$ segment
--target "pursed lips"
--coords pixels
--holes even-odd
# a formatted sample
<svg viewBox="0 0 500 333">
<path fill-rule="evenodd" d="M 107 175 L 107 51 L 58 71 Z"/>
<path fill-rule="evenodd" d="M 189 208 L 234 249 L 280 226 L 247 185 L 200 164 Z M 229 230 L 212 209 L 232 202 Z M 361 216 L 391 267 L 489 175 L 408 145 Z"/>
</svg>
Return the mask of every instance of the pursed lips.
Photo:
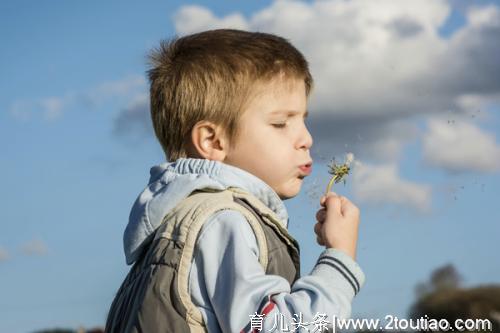
<svg viewBox="0 0 500 333">
<path fill-rule="evenodd" d="M 301 172 L 301 175 L 298 177 L 302 179 L 311 174 L 312 170 L 312 162 L 307 162 L 309 163 L 300 166 L 299 168 Z"/>
</svg>

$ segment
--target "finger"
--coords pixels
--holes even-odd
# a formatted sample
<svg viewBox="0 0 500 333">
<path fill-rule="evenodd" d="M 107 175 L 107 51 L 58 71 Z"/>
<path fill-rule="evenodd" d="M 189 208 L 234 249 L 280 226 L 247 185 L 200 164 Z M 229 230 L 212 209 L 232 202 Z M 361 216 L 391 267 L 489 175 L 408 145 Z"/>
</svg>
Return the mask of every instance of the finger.
<svg viewBox="0 0 500 333">
<path fill-rule="evenodd" d="M 322 224 L 318 222 L 319 223 L 316 223 L 314 227 L 314 231 L 317 236 L 321 236 L 321 234 Z"/>
<path fill-rule="evenodd" d="M 344 216 L 348 216 L 359 215 L 359 211 L 358 207 L 353 204 L 350 200 L 345 197 L 342 197 L 341 202 L 342 200 L 342 213 Z"/>
<path fill-rule="evenodd" d="M 341 214 L 344 215 L 345 215 L 348 209 L 349 201 L 346 197 L 342 196 L 339 196 L 339 198 L 341 202 Z"/>
<path fill-rule="evenodd" d="M 327 197 L 332 196 L 336 196 L 338 195 L 334 192 L 331 191 L 325 195 L 323 195 L 320 199 L 320 205 L 325 207 L 325 202 Z"/>
<path fill-rule="evenodd" d="M 319 222 L 323 222 L 325 220 L 326 214 L 326 209 L 323 208 L 323 209 L 318 210 L 316 214 L 316 220 Z"/>
<path fill-rule="evenodd" d="M 327 213 L 327 215 L 333 214 L 336 215 L 340 215 L 341 213 L 341 208 L 342 206 L 340 198 L 337 196 L 328 196 L 325 202 Z"/>
<path fill-rule="evenodd" d="M 316 240 L 318 244 L 324 246 L 325 244 L 322 234 L 322 224 L 320 223 L 316 223 L 314 227 L 314 231 L 316 235 Z"/>
</svg>

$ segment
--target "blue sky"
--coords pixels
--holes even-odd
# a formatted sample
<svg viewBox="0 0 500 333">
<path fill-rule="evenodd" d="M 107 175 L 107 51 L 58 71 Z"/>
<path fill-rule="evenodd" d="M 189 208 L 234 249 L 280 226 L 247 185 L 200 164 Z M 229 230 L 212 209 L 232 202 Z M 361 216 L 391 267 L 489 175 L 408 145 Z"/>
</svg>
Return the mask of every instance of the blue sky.
<svg viewBox="0 0 500 333">
<path fill-rule="evenodd" d="M 163 161 L 162 151 L 151 135 L 147 117 L 146 53 L 161 39 L 214 27 L 229 26 L 278 33 L 292 40 L 310 60 L 317 91 L 310 104 L 310 129 L 315 140 L 313 173 L 306 181 L 301 195 L 286 202 L 291 218 L 290 231 L 302 245 L 303 275 L 310 270 L 322 248 L 315 244 L 313 228 L 319 193 L 326 185 L 328 159 L 352 150 L 360 163 L 345 187 L 336 185 L 336 191 L 351 198 L 362 210 L 358 260 L 367 277 L 366 285 L 354 301 L 353 315 L 366 318 L 382 318 L 389 313 L 404 318 L 417 283 L 426 281 L 433 269 L 451 262 L 463 276 L 465 287 L 500 282 L 500 265 L 497 258 L 500 215 L 496 208 L 500 198 L 500 117 L 499 49 L 489 35 L 500 30 L 500 5 L 498 1 L 426 2 L 404 9 L 394 1 L 381 1 L 368 8 L 364 2 L 354 0 L 336 8 L 342 1 L 323 1 L 324 8 L 319 11 L 320 2 L 222 1 L 151 1 L 146 5 L 130 1 L 85 2 L 35 1 L 2 2 L 0 12 L 0 34 L 3 45 L 0 55 L 0 135 L 1 143 L 0 166 L 0 332 L 26 332 L 49 327 L 103 326 L 109 303 L 127 271 L 122 250 L 122 235 L 132 202 L 147 183 L 150 167 Z M 340 11 L 355 13 L 359 19 L 345 25 Z M 374 17 L 381 20 L 368 30 L 364 24 Z M 318 13 L 328 13 L 338 21 L 323 19 Z M 386 18 L 384 12 L 404 14 Z"/>
</svg>

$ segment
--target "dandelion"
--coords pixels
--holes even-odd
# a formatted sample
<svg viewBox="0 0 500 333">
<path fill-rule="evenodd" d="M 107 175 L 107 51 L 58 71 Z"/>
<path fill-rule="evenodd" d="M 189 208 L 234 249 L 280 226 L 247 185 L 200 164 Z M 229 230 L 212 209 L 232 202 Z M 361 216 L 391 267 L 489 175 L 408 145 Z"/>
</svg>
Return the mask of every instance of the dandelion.
<svg viewBox="0 0 500 333">
<path fill-rule="evenodd" d="M 346 182 L 346 178 L 349 174 L 351 169 L 351 165 L 354 160 L 354 156 L 353 153 L 347 153 L 343 164 L 339 164 L 335 163 L 335 158 L 333 158 L 331 164 L 327 167 L 330 167 L 328 171 L 332 176 L 328 184 L 325 195 L 329 193 L 334 183 L 338 183 L 341 181 Z"/>
</svg>

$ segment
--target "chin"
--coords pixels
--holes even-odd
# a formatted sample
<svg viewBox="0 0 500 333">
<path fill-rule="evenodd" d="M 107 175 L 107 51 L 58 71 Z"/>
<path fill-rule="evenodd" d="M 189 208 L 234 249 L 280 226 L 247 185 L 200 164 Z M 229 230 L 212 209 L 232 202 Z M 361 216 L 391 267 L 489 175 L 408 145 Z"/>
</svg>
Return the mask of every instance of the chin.
<svg viewBox="0 0 500 333">
<path fill-rule="evenodd" d="M 300 186 L 299 188 L 295 190 L 291 190 L 283 192 L 278 193 L 279 196 L 281 200 L 284 200 L 291 199 L 298 195 L 300 191 Z"/>
</svg>

